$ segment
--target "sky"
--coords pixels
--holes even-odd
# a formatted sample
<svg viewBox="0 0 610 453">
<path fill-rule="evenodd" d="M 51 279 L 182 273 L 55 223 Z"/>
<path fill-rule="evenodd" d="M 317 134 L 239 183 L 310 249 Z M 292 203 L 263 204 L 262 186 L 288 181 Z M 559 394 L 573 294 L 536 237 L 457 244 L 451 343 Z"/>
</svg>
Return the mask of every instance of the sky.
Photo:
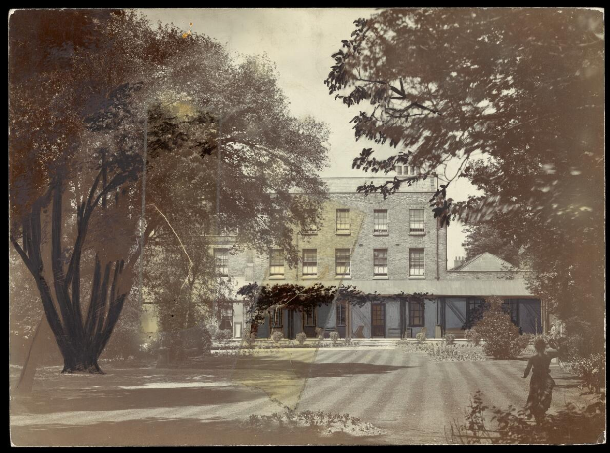
<svg viewBox="0 0 610 453">
<path fill-rule="evenodd" d="M 369 145 L 362 141 L 356 142 L 349 121 L 359 112 L 353 107 L 349 109 L 329 94 L 324 82 L 334 61 L 330 56 L 341 47 L 341 40 L 348 39 L 355 28 L 353 21 L 361 17 L 367 18 L 374 14 L 376 10 L 351 8 L 305 9 L 146 9 L 142 11 L 152 23 L 172 23 L 185 32 L 204 34 L 217 40 L 236 56 L 245 55 L 266 54 L 276 66 L 278 74 L 278 84 L 289 101 L 292 114 L 297 117 L 312 116 L 317 120 L 327 123 L 330 129 L 329 147 L 330 164 L 319 176 L 366 176 L 362 170 L 353 170 L 350 164 L 364 146 L 372 146 L 383 157 L 390 155 L 389 148 L 382 149 L 373 143 Z M 465 237 L 460 224 L 452 223 L 448 230 L 448 268 L 452 268 L 455 256 L 464 256 L 465 252 L 461 245 Z M 459 180 L 454 183 L 451 195 L 454 200 L 460 201 L 477 192 L 467 181 Z M 457 165 L 450 165 L 448 173 Z"/>
</svg>

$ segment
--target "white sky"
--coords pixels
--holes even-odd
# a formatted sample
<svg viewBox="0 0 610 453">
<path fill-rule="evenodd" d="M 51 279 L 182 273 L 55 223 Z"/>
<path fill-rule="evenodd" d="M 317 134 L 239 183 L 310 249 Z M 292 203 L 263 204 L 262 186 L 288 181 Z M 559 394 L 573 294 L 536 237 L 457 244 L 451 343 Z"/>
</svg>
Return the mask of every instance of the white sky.
<svg viewBox="0 0 610 453">
<path fill-rule="evenodd" d="M 352 160 L 364 146 L 380 149 L 378 145 L 355 141 L 349 120 L 358 113 L 358 107 L 348 108 L 328 94 L 324 81 L 334 61 L 330 55 L 340 48 L 342 39 L 348 39 L 354 28 L 353 21 L 361 17 L 369 18 L 375 9 L 306 9 L 147 9 L 141 11 L 153 22 L 172 23 L 181 29 L 207 35 L 224 44 L 229 51 L 238 54 L 266 54 L 276 65 L 279 77 L 278 84 L 289 100 L 292 113 L 298 117 L 309 115 L 328 124 L 330 129 L 330 165 L 320 176 L 364 176 L 364 171 L 351 169 Z M 452 269 L 454 257 L 466 254 L 461 246 L 465 236 L 460 225 L 452 224 L 448 230 L 448 267 Z M 454 181 L 451 196 L 456 200 L 463 200 L 475 190 L 465 181 Z M 387 149 L 382 151 L 384 156 L 390 155 Z"/>
</svg>

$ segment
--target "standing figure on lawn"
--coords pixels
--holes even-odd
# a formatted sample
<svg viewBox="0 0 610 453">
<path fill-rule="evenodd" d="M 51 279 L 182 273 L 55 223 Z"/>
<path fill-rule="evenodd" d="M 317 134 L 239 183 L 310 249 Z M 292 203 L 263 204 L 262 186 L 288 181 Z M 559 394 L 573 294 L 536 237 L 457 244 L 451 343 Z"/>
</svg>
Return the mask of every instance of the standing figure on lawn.
<svg viewBox="0 0 610 453">
<path fill-rule="evenodd" d="M 523 378 L 527 378 L 533 366 L 532 377 L 530 383 L 530 389 L 529 394 L 525 408 L 533 415 L 537 423 L 542 422 L 546 413 L 550 406 L 552 398 L 552 392 L 555 382 L 550 375 L 549 365 L 552 359 L 557 356 L 557 352 L 553 350 L 545 351 L 546 345 L 543 339 L 540 338 L 535 341 L 534 346 L 536 353 L 529 360 Z"/>
</svg>

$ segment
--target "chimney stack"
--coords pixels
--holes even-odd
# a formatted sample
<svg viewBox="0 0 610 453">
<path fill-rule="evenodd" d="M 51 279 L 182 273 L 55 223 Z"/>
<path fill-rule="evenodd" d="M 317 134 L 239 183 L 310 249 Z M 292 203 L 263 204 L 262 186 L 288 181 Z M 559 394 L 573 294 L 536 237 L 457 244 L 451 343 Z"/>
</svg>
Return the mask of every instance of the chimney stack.
<svg viewBox="0 0 610 453">
<path fill-rule="evenodd" d="M 459 256 L 454 259 L 454 269 L 456 269 L 465 263 L 465 257 L 463 256 Z"/>
</svg>

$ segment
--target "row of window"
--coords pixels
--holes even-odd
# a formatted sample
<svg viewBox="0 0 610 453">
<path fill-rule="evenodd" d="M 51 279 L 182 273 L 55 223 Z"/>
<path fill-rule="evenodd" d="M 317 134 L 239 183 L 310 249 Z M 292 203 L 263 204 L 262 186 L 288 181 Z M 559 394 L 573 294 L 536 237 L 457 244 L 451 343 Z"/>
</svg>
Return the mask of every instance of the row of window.
<svg viewBox="0 0 610 453">
<path fill-rule="evenodd" d="M 416 327 L 424 325 L 424 304 L 418 301 L 409 301 L 409 326 Z M 341 327 L 346 326 L 347 316 L 347 303 L 344 301 L 338 301 L 336 304 L 336 326 Z M 303 325 L 306 327 L 316 327 L 316 310 L 312 306 L 303 310 Z M 277 308 L 272 314 L 271 319 L 271 325 L 275 328 L 282 327 L 284 309 Z M 377 320 L 373 318 L 372 322 L 381 325 L 385 325 L 385 320 L 381 319 Z M 372 316 L 379 316 L 384 312 L 380 311 L 375 311 Z"/>
<path fill-rule="evenodd" d="M 409 276 L 414 277 L 425 277 L 424 253 L 424 249 L 420 248 L 411 248 L 409 251 Z M 339 277 L 347 277 L 351 275 L 351 258 L 350 249 L 335 249 L 335 274 Z M 285 273 L 285 263 L 283 249 L 273 249 L 270 251 L 269 264 L 269 275 L 272 277 L 283 277 Z M 302 276 L 317 276 L 318 272 L 318 258 L 317 249 L 304 249 L 302 259 Z M 373 249 L 373 276 L 383 277 L 388 275 L 388 249 Z M 215 260 L 217 273 L 221 276 L 228 276 L 228 249 L 214 249 Z"/>
<path fill-rule="evenodd" d="M 336 234 L 351 234 L 350 209 L 336 209 Z M 419 234 L 424 233 L 424 209 L 409 209 L 409 232 Z M 387 209 L 377 209 L 373 211 L 374 226 L 373 230 L 375 234 L 388 234 L 388 213 Z M 313 226 L 302 232 L 305 234 L 317 234 L 317 231 Z"/>
</svg>

